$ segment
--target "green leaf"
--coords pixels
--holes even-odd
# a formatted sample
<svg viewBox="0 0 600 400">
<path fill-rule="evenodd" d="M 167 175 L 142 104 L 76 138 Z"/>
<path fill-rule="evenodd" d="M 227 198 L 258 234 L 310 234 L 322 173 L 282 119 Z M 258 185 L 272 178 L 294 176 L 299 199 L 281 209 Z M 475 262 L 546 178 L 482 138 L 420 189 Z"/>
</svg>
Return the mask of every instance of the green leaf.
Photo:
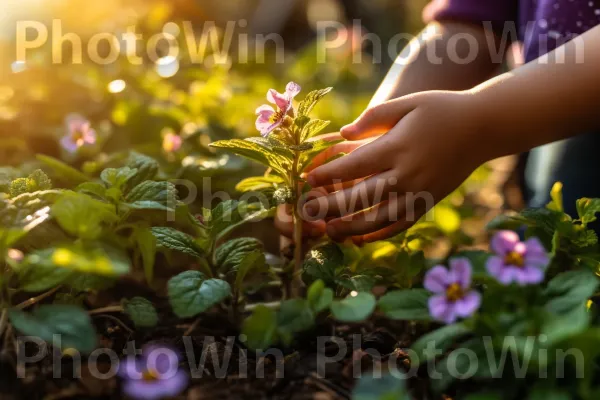
<svg viewBox="0 0 600 400">
<path fill-rule="evenodd" d="M 243 201 L 227 200 L 218 204 L 210 213 L 210 235 L 216 242 L 222 239 L 234 229 L 245 223 L 259 218 L 265 215 L 269 211 L 262 207 L 260 203 L 248 203 Z"/>
<path fill-rule="evenodd" d="M 68 280 L 73 274 L 73 270 L 64 268 L 56 267 L 52 262 L 53 249 L 46 249 L 29 254 L 23 261 L 17 270 L 17 274 L 20 288 L 27 292 L 40 292 L 48 290 Z"/>
<path fill-rule="evenodd" d="M 259 145 L 263 147 L 269 154 L 274 153 L 278 155 L 283 157 L 286 162 L 293 162 L 294 156 L 295 156 L 293 151 L 291 151 L 285 143 L 279 140 L 273 135 L 269 135 L 267 138 L 259 137 L 254 137 L 246 138 L 245 140 Z"/>
<path fill-rule="evenodd" d="M 48 176 L 41 170 L 37 169 L 26 178 L 19 178 L 11 182 L 10 186 L 9 193 L 11 197 L 15 197 L 20 195 L 24 193 L 31 193 L 39 191 L 48 190 L 52 188 L 52 183 Z"/>
<path fill-rule="evenodd" d="M 303 267 L 305 274 L 314 279 L 321 279 L 329 286 L 334 286 L 336 279 L 336 270 L 338 267 L 343 266 L 344 260 L 344 255 L 339 246 L 334 243 L 328 243 L 323 245 L 316 247 L 310 251 L 308 258 L 304 262 Z"/>
<path fill-rule="evenodd" d="M 276 190 L 278 186 L 284 183 L 284 181 L 281 177 L 274 175 L 266 175 L 268 176 L 251 177 L 244 179 L 237 184 L 235 188 L 237 191 L 244 192 L 251 192 L 255 191 L 257 192 L 261 191 Z"/>
<path fill-rule="evenodd" d="M 307 295 L 307 299 L 311 308 L 314 312 L 316 314 L 326 310 L 330 306 L 333 301 L 334 295 L 333 290 L 325 287 L 325 283 L 321 280 L 317 280 L 308 288 Z"/>
<path fill-rule="evenodd" d="M 27 258 L 27 264 L 33 268 L 37 268 L 38 265 L 66 269 L 86 273 L 107 276 L 116 276 L 126 274 L 130 272 L 130 260 L 126 253 L 118 249 L 106 246 L 101 246 L 90 248 L 85 248 L 75 245 L 46 250 L 39 253 L 34 253 Z"/>
<path fill-rule="evenodd" d="M 233 153 L 247 158 L 260 163 L 271 168 L 281 176 L 287 176 L 287 171 L 291 169 L 291 165 L 285 157 L 272 153 L 266 148 L 258 144 L 251 141 L 239 139 L 232 139 L 230 140 L 223 140 L 211 143 L 210 146 L 216 148 L 224 149 Z"/>
<path fill-rule="evenodd" d="M 204 255 L 204 251 L 199 244 L 195 242 L 194 238 L 187 234 L 170 227 L 152 227 L 151 229 L 152 233 L 156 239 L 157 244 L 159 248 L 164 248 L 177 251 L 197 258 L 202 258 Z"/>
<path fill-rule="evenodd" d="M 102 171 L 100 177 L 105 184 L 109 187 L 114 187 L 120 190 L 127 182 L 127 181 L 137 175 L 138 170 L 133 168 L 127 167 L 117 168 L 109 168 Z"/>
<path fill-rule="evenodd" d="M 376 306 L 376 299 L 372 294 L 363 292 L 364 293 L 359 293 L 354 296 L 350 295 L 340 301 L 333 301 L 330 307 L 333 317 L 337 320 L 343 322 L 361 322 L 369 318 Z"/>
<path fill-rule="evenodd" d="M 85 239 L 96 239 L 103 233 L 104 226 L 116 222 L 118 219 L 115 208 L 113 205 L 96 200 L 85 194 L 72 192 L 65 192 L 54 204 L 51 209 L 52 214 L 63 229 L 70 234 Z"/>
<path fill-rule="evenodd" d="M 169 182 L 144 181 L 132 189 L 126 197 L 126 201 L 129 207 L 137 209 L 152 209 L 170 211 L 174 211 L 177 204 L 177 191 L 174 185 Z"/>
<path fill-rule="evenodd" d="M 157 161 L 152 158 L 142 154 L 132 151 L 127 162 L 127 167 L 137 170 L 136 174 L 128 179 L 127 184 L 127 188 L 130 189 L 145 181 L 153 180 L 157 176 L 159 169 L 159 165 Z"/>
<path fill-rule="evenodd" d="M 577 211 L 580 219 L 583 224 L 587 224 L 592 222 L 597 219 L 596 214 L 600 212 L 600 199 L 594 198 L 593 199 L 587 198 L 582 198 L 576 201 L 576 205 Z"/>
<path fill-rule="evenodd" d="M 158 323 L 158 315 L 152 303 L 146 299 L 141 297 L 135 297 L 123 301 L 123 307 L 125 312 L 133 322 L 136 327 L 141 328 L 150 328 L 155 327 Z"/>
<path fill-rule="evenodd" d="M 529 394 L 526 400 L 570 400 L 573 398 L 569 394 L 556 388 L 534 388 Z"/>
<path fill-rule="evenodd" d="M 308 116 L 312 110 L 322 98 L 326 95 L 334 88 L 329 87 L 328 88 L 312 91 L 308 93 L 304 100 L 300 102 L 297 112 L 297 117 Z"/>
<path fill-rule="evenodd" d="M 397 376 L 402 374 L 396 369 L 394 373 L 388 373 L 377 378 L 375 375 L 366 375 L 361 377 L 358 381 L 352 393 L 352 400 L 409 400 L 411 397 L 405 387 L 405 382 L 407 378 L 403 376 Z"/>
<path fill-rule="evenodd" d="M 54 171 L 55 175 L 59 178 L 75 185 L 81 184 L 90 180 L 88 176 L 68 165 L 59 160 L 52 157 L 40 154 L 37 154 L 35 158 L 44 164 Z"/>
<path fill-rule="evenodd" d="M 232 271 L 236 271 L 245 257 L 249 254 L 257 250 L 261 251 L 263 248 L 263 243 L 254 238 L 246 237 L 242 237 L 227 241 L 217 248 L 215 255 L 215 262 L 220 271 L 226 274 Z"/>
<path fill-rule="evenodd" d="M 435 351 L 445 351 L 453 344 L 455 340 L 464 336 L 471 332 L 464 324 L 459 323 L 457 324 L 448 325 L 433 331 L 419 338 L 410 348 L 415 352 L 416 359 L 411 361 L 411 365 L 417 366 L 422 364 L 433 358 L 437 355 Z M 435 350 L 433 353 L 427 350 L 428 348 Z"/>
<path fill-rule="evenodd" d="M 548 209 L 560 212 L 564 212 L 563 199 L 562 191 L 563 185 L 561 182 L 555 182 L 551 190 L 550 194 L 551 198 L 551 202 L 546 205 Z"/>
<path fill-rule="evenodd" d="M 186 271 L 170 279 L 168 283 L 168 291 L 169 301 L 176 315 L 182 318 L 187 318 L 195 316 L 203 312 L 220 303 L 231 295 L 231 288 L 227 282 L 219 279 L 210 279 L 206 280 L 204 275 L 198 271 Z"/>
<path fill-rule="evenodd" d="M 279 311 L 277 315 L 277 323 L 280 334 L 285 338 L 288 337 L 295 333 L 305 331 L 311 328 L 314 324 L 314 315 L 309 305 L 307 300 L 298 298 L 284 301 L 281 303 Z"/>
<path fill-rule="evenodd" d="M 593 295 L 598 287 L 598 279 L 595 274 L 588 270 L 583 269 L 581 270 L 571 271 L 559 274 L 549 282 L 544 294 L 549 299 L 545 306 L 547 310 L 553 313 L 560 314 L 568 312 L 581 305 L 586 304 L 588 299 Z"/>
<path fill-rule="evenodd" d="M 277 315 L 273 310 L 263 305 L 258 305 L 252 313 L 244 322 L 242 326 L 242 332 L 246 337 L 246 346 L 252 350 L 263 350 L 267 349 L 276 342 L 277 336 Z"/>
<path fill-rule="evenodd" d="M 546 340 L 543 344 L 548 347 L 552 346 L 557 343 L 581 333 L 588 328 L 590 320 L 590 315 L 585 304 L 580 304 L 567 312 L 560 315 L 553 314 L 547 315 L 540 330 L 540 334 L 546 335 Z"/>
<path fill-rule="evenodd" d="M 252 272 L 256 270 L 264 270 L 266 266 L 265 256 L 262 251 L 257 249 L 249 253 L 247 253 L 235 269 L 237 272 L 235 282 L 235 286 L 238 291 L 242 289 L 245 278 Z"/>
<path fill-rule="evenodd" d="M 42 305 L 29 314 L 12 308 L 9 312 L 10 321 L 17 330 L 26 335 L 37 337 L 52 344 L 55 335 L 59 335 L 61 347 L 63 349 L 74 348 L 83 353 L 90 353 L 95 349 L 97 342 L 96 333 L 88 313 L 79 307 L 70 305 Z"/>
<path fill-rule="evenodd" d="M 157 247 L 157 240 L 154 235 L 152 230 L 146 227 L 141 227 L 135 229 L 134 236 L 137 247 L 141 256 L 146 280 L 149 284 L 153 281 L 154 275 L 154 269 Z"/>
<path fill-rule="evenodd" d="M 75 190 L 76 192 L 85 193 L 83 194 L 93 195 L 101 199 L 105 198 L 106 194 L 106 187 L 100 183 L 96 182 L 86 182 L 77 186 Z"/>
<path fill-rule="evenodd" d="M 301 143 L 321 133 L 330 123 L 330 121 L 321 120 L 317 119 L 311 119 L 303 128 L 301 134 Z"/>
<path fill-rule="evenodd" d="M 412 289 L 408 290 L 402 290 L 392 291 L 387 293 L 379 299 L 378 307 L 388 318 L 396 320 L 430 320 L 428 305 L 428 300 L 430 296 L 429 291 L 422 289 Z"/>
</svg>

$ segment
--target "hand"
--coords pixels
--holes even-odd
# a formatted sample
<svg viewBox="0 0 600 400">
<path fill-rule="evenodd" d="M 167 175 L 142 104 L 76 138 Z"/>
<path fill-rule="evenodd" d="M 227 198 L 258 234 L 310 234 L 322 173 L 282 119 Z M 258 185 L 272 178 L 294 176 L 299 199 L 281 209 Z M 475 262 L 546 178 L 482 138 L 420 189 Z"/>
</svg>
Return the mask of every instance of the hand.
<svg viewBox="0 0 600 400">
<path fill-rule="evenodd" d="M 475 111 L 473 94 L 466 92 L 453 92 L 431 91 L 403 97 L 369 109 L 354 122 L 342 129 L 341 135 L 348 140 L 352 141 L 381 136 L 344 157 L 319 167 L 308 174 L 307 181 L 314 187 L 323 187 L 335 183 L 362 180 L 351 187 L 308 201 L 303 208 L 305 219 L 315 218 L 328 220 L 326 227 L 328 235 L 336 241 L 351 237 L 357 243 L 386 239 L 408 228 L 438 202 L 461 184 L 476 167 L 487 160 L 487 150 L 482 148 L 485 141 L 478 115 Z"/>
<path fill-rule="evenodd" d="M 343 142 L 333 146 L 318 155 L 307 169 L 308 172 L 321 165 L 334 156 L 340 153 L 349 153 L 372 139 L 368 140 L 360 141 Z M 288 205 L 282 205 L 277 208 L 275 219 L 275 226 L 282 235 L 289 238 L 293 238 L 293 219 L 291 213 L 291 207 Z M 317 238 L 325 235 L 326 223 L 322 220 L 303 221 L 303 236 L 307 238 Z M 315 188 L 308 194 L 312 197 L 326 196 L 329 192 L 336 190 L 332 187 L 322 187 L 320 188 Z M 336 132 L 330 134 L 318 136 L 316 139 L 335 140 L 343 138 Z"/>
</svg>

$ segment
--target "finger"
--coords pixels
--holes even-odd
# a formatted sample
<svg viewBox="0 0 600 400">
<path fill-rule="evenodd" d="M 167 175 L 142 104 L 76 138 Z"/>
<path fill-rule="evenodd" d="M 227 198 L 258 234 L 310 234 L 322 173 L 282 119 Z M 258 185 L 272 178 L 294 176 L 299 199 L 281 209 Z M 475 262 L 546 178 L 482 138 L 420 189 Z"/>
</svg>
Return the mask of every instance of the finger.
<svg viewBox="0 0 600 400">
<path fill-rule="evenodd" d="M 348 140 L 358 140 L 378 135 L 384 134 L 397 124 L 402 118 L 416 108 L 412 96 L 407 96 L 392 100 L 368 109 L 352 123 L 345 126 L 340 130 L 341 135 Z"/>
<path fill-rule="evenodd" d="M 316 198 L 306 203 L 303 210 L 307 215 L 316 216 L 320 219 L 330 217 L 338 217 L 352 214 L 385 200 L 397 184 L 396 174 L 394 170 L 391 170 L 372 176 L 350 188 L 338 191 L 328 195 Z"/>
<path fill-rule="evenodd" d="M 396 222 L 378 231 L 363 235 L 359 235 L 352 238 L 355 244 L 360 245 L 367 243 L 388 239 L 399 234 L 408 229 L 418 221 L 426 212 L 426 207 L 420 207 L 415 210 L 413 217 L 408 219 L 404 216 Z"/>
<path fill-rule="evenodd" d="M 350 153 L 367 142 L 341 142 L 327 149 L 321 153 L 316 156 L 305 170 L 305 174 L 324 164 L 331 158 L 341 153 Z M 338 135 L 338 139 L 342 137 Z"/>
<path fill-rule="evenodd" d="M 389 226 L 398 221 L 398 214 L 404 214 L 404 210 L 399 210 L 404 204 L 404 197 L 401 199 L 394 199 L 382 202 L 369 209 L 352 215 L 347 218 L 339 218 L 327 223 L 327 233 L 330 237 L 339 238 L 343 238 L 355 236 L 360 236 L 376 232 Z"/>
<path fill-rule="evenodd" d="M 330 162 L 315 169 L 307 175 L 307 182 L 313 187 L 318 187 L 340 182 L 350 181 L 362 178 L 390 169 L 394 161 L 394 148 L 392 145 L 395 138 L 385 135 L 372 142 L 364 145 L 358 148 L 351 153 L 341 158 Z"/>
</svg>

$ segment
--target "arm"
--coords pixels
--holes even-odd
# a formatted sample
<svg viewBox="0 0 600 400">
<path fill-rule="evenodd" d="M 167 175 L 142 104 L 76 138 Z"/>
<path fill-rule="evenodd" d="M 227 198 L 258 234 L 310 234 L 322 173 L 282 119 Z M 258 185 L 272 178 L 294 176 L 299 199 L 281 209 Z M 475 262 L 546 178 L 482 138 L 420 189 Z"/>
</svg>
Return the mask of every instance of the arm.
<svg viewBox="0 0 600 400">
<path fill-rule="evenodd" d="M 598 82 L 600 67 L 600 25 L 560 47 L 548 55 L 515 70 L 484 83 L 470 91 L 475 112 L 481 116 L 482 134 L 491 139 L 487 159 L 522 152 L 537 146 L 569 137 L 593 129 L 600 128 L 600 86 Z"/>
<path fill-rule="evenodd" d="M 495 44 L 497 39 L 493 33 L 485 31 L 482 26 L 467 23 L 447 21 L 448 22 L 432 22 L 414 39 L 402 51 L 382 82 L 370 103 L 369 108 L 391 99 L 418 92 L 430 90 L 463 90 L 468 89 L 492 77 L 499 66 L 493 63 L 488 50 L 490 44 Z M 476 42 L 479 50 L 474 60 L 467 64 L 459 64 L 452 61 L 448 53 L 449 43 L 452 44 L 451 39 L 461 34 L 471 36 Z M 459 40 L 456 46 L 456 53 L 461 58 L 465 58 L 469 53 L 469 44 L 464 40 Z"/>
</svg>

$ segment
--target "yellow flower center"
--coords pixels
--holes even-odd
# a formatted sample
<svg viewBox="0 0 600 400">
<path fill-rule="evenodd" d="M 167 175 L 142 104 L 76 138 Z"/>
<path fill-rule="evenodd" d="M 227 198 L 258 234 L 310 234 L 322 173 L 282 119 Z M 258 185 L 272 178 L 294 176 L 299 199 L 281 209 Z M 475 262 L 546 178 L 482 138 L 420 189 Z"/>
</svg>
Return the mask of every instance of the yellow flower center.
<svg viewBox="0 0 600 400">
<path fill-rule="evenodd" d="M 446 296 L 449 300 L 454 302 L 455 301 L 459 300 L 464 297 L 464 292 L 460 285 L 458 283 L 454 283 L 447 287 L 446 292 Z"/>
<path fill-rule="evenodd" d="M 283 110 L 279 110 L 279 108 L 277 111 L 273 113 L 269 119 L 269 122 L 273 124 L 274 123 L 278 121 L 282 118 L 283 118 Z"/>
<path fill-rule="evenodd" d="M 513 251 L 511 252 L 510 252 L 506 255 L 504 260 L 505 264 L 510 265 L 514 265 L 518 267 L 523 267 L 524 265 L 524 260 L 522 255 L 514 251 Z"/>
<path fill-rule="evenodd" d="M 142 373 L 142 379 L 145 381 L 150 382 L 155 381 L 159 379 L 159 375 L 157 371 L 150 369 L 148 369 Z"/>
</svg>

